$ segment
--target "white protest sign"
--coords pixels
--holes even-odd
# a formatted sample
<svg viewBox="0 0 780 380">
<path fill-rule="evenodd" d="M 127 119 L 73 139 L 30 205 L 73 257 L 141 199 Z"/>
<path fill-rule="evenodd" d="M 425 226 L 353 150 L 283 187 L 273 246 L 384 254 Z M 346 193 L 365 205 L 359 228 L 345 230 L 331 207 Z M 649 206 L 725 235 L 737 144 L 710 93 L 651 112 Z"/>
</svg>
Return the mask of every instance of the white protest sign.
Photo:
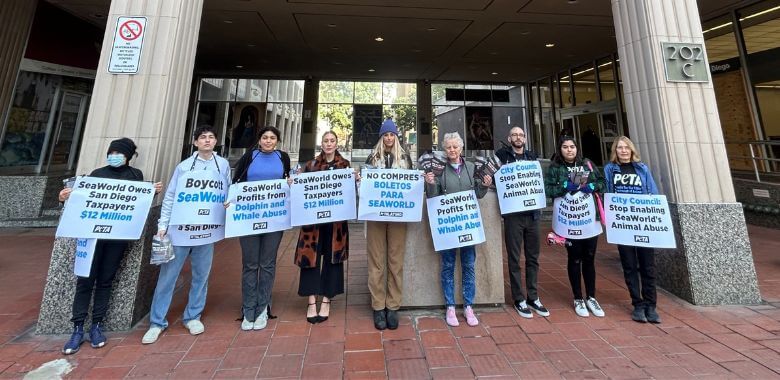
<svg viewBox="0 0 780 380">
<path fill-rule="evenodd" d="M 286 179 L 259 181 L 238 183 L 230 186 L 228 199 L 231 203 L 226 212 L 225 237 L 231 237 L 242 236 L 286 230 L 291 227 L 290 214 L 289 186 Z"/>
<path fill-rule="evenodd" d="M 475 192 L 470 190 L 435 197 L 427 199 L 428 217 L 435 251 L 439 251 L 454 248 L 479 244 L 485 241 L 485 235 L 480 211 Z"/>
<path fill-rule="evenodd" d="M 538 161 L 518 161 L 503 165 L 495 175 L 496 182 L 496 187 L 501 214 L 506 214 L 518 212 L 534 210 L 546 207 L 546 198 L 544 188 L 541 165 Z"/>
<path fill-rule="evenodd" d="M 117 18 L 116 27 L 109 57 L 108 72 L 115 74 L 134 74 L 138 73 L 141 54 L 146 27 L 146 17 L 135 17 L 121 16 Z"/>
<path fill-rule="evenodd" d="M 657 248 L 676 248 L 676 244 L 672 222 L 666 197 L 661 195 L 613 194 L 604 194 L 607 241 L 613 244 Z"/>
<path fill-rule="evenodd" d="M 218 171 L 210 170 L 193 170 L 180 175 L 176 184 L 170 220 L 169 225 L 180 225 L 191 224 L 195 225 L 210 224 L 225 224 L 225 212 L 224 203 L 227 198 L 227 193 L 229 185 Z"/>
<path fill-rule="evenodd" d="M 90 275 L 97 239 L 76 239 L 76 249 L 74 265 L 74 275 L 81 277 L 89 277 Z"/>
<path fill-rule="evenodd" d="M 355 184 L 353 169 L 342 169 L 304 173 L 294 176 L 291 188 L 291 226 L 309 225 L 356 219 Z"/>
<path fill-rule="evenodd" d="M 422 171 L 397 169 L 367 169 L 362 171 L 361 178 L 358 216 L 358 220 L 400 222 L 419 222 L 422 217 L 422 213 L 424 186 L 424 179 Z"/>
<path fill-rule="evenodd" d="M 167 234 L 171 240 L 171 244 L 175 246 L 195 246 L 214 243 L 224 239 L 225 235 L 225 228 L 224 224 L 215 224 L 193 225 L 170 225 Z"/>
<path fill-rule="evenodd" d="M 79 177 L 76 181 L 68 200 L 56 232 L 56 237 L 91 238 L 100 238 L 120 240 L 135 240 L 141 236 L 154 196 L 153 184 L 146 182 L 118 180 L 94 177 Z"/>
<path fill-rule="evenodd" d="M 567 193 L 564 197 L 559 197 L 554 199 L 552 227 L 555 233 L 565 238 L 574 240 L 589 238 L 601 234 L 603 230 L 601 224 L 596 219 L 596 214 L 594 197 L 590 194 L 580 192 L 573 194 Z"/>
</svg>

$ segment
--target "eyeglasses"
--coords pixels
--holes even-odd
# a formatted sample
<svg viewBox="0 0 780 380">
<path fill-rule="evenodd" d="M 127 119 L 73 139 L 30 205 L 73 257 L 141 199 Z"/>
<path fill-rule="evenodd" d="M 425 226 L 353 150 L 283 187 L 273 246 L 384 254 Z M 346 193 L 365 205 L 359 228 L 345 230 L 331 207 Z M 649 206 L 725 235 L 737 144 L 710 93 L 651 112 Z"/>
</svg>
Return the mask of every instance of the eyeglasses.
<svg viewBox="0 0 780 380">
<path fill-rule="evenodd" d="M 521 133 L 514 133 L 509 135 L 511 136 L 509 137 L 514 138 L 521 137 L 525 137 L 525 134 Z"/>
</svg>

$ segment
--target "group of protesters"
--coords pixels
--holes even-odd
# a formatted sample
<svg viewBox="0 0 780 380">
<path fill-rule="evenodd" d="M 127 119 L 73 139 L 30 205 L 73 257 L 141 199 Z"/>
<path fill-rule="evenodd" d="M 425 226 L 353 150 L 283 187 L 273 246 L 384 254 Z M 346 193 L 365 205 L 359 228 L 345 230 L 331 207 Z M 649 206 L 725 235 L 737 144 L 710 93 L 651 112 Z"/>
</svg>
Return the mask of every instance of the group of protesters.
<svg viewBox="0 0 780 380">
<path fill-rule="evenodd" d="M 177 165 L 168 184 L 162 204 L 156 235 L 160 239 L 173 232 L 171 215 L 179 177 L 193 171 L 212 171 L 227 183 L 286 179 L 290 183 L 296 174 L 351 168 L 351 163 L 339 153 L 337 134 L 330 130 L 321 136 L 321 153 L 298 169 L 291 168 L 290 155 L 277 148 L 282 134 L 275 127 L 267 126 L 259 130 L 257 142 L 239 159 L 233 171 L 227 160 L 213 151 L 219 141 L 213 127 L 205 126 L 194 130 L 193 143 L 197 151 Z M 623 136 L 615 139 L 609 162 L 601 173 L 588 158 L 582 157 L 574 137 L 561 136 L 544 179 L 546 196 L 553 198 L 584 192 L 594 197 L 604 193 L 658 194 L 652 175 L 629 138 Z M 301 226 L 294 256 L 294 263 L 300 267 L 298 295 L 307 299 L 306 320 L 314 325 L 329 318 L 331 300 L 344 292 L 344 263 L 349 257 L 349 226 L 346 220 Z M 374 326 L 379 330 L 398 328 L 402 295 L 407 223 L 370 221 L 366 225 L 368 264 L 368 282 Z M 192 336 L 204 333 L 205 327 L 201 319 L 206 301 L 214 248 L 212 243 L 191 246 L 173 245 L 174 257 L 161 265 L 150 312 L 150 327 L 141 339 L 143 344 L 154 344 L 168 325 L 167 316 L 177 280 L 188 257 L 192 270 L 188 301 L 181 320 Z M 532 318 L 534 313 L 547 318 L 551 313 L 541 302 L 537 288 L 540 247 L 540 210 L 503 214 L 504 240 L 507 254 L 513 307 L 523 318 Z M 61 351 L 65 354 L 76 353 L 85 339 L 84 324 L 92 302 L 92 323 L 88 333 L 91 346 L 98 349 L 106 344 L 101 327 L 108 307 L 112 284 L 129 241 L 100 239 L 97 243 L 89 277 L 78 277 L 72 315 L 73 333 Z M 240 329 L 245 330 L 264 330 L 271 315 L 271 295 L 275 277 L 277 257 L 283 230 L 239 237 L 242 257 L 242 315 Z M 443 135 L 442 148 L 446 155 L 446 164 L 440 174 L 428 171 L 424 174 L 425 192 L 428 198 L 472 190 L 481 199 L 493 184 L 493 176 L 478 173 L 474 163 L 463 158 L 464 142 L 458 132 Z M 656 308 L 654 252 L 649 248 L 619 245 L 618 249 L 633 307 L 632 319 L 639 322 L 661 323 Z M 477 287 L 475 269 L 477 257 L 476 244 L 438 251 L 441 263 L 440 280 L 446 308 L 445 319 L 449 326 L 460 324 L 456 308 L 454 276 L 457 255 L 461 255 L 463 320 L 470 326 L 478 325 L 479 321 L 473 307 Z M 568 256 L 567 269 L 573 295 L 573 307 L 577 315 L 602 317 L 606 314 L 596 299 L 595 258 L 598 236 L 581 239 L 567 238 L 565 244 Z M 389 117 L 381 124 L 378 141 L 365 163 L 367 167 L 378 169 L 414 169 L 413 162 L 401 143 L 397 125 Z M 123 138 L 110 143 L 106 158 L 107 166 L 94 170 L 90 176 L 135 181 L 145 180 L 141 171 L 129 166 L 137 148 L 132 140 Z M 538 160 L 537 155 L 527 148 L 525 131 L 516 125 L 509 132 L 505 147 L 494 152 L 502 164 Z M 69 199 L 71 188 L 60 191 L 60 202 Z M 571 172 L 588 172 L 581 180 L 573 181 Z M 523 284 L 520 255 L 525 254 L 525 280 Z M 163 184 L 158 182 L 153 187 L 160 193 Z M 360 182 L 360 172 L 354 171 L 355 180 Z"/>
</svg>

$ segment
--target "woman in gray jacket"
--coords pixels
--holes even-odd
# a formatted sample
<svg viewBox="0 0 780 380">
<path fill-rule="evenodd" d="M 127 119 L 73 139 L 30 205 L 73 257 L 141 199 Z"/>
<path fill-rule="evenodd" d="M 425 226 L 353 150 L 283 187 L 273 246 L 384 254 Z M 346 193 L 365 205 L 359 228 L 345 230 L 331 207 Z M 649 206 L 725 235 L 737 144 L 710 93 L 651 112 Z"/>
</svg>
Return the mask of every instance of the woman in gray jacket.
<svg viewBox="0 0 780 380">
<path fill-rule="evenodd" d="M 471 162 L 465 161 L 461 156 L 464 143 L 458 132 L 444 134 L 443 147 L 446 153 L 448 163 L 440 176 L 436 176 L 431 172 L 425 174 L 426 192 L 429 198 L 463 191 L 474 190 L 478 198 L 482 198 L 486 193 L 488 188 L 492 183 L 492 177 L 484 175 L 481 182 L 474 179 L 475 165 Z M 464 309 L 464 316 L 468 325 L 475 326 L 479 323 L 471 306 L 473 302 L 476 289 L 474 268 L 476 256 L 475 245 L 459 247 L 462 270 L 462 286 Z M 446 315 L 446 322 L 451 326 L 459 326 L 455 310 L 454 285 L 454 275 L 456 252 L 457 248 L 440 251 L 442 264 L 440 278 L 447 308 Z"/>
</svg>

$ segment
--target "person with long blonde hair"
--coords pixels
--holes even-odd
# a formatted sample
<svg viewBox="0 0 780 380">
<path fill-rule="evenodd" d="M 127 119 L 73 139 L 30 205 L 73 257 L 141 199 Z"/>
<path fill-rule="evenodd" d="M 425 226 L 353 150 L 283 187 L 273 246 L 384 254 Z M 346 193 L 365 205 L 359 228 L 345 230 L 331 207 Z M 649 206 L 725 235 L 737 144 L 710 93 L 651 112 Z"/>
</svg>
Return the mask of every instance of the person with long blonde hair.
<svg viewBox="0 0 780 380">
<path fill-rule="evenodd" d="M 398 328 L 398 318 L 397 311 L 401 306 L 403 283 L 403 267 L 407 225 L 400 222 L 387 222 L 367 221 L 368 274 L 368 282 L 373 312 L 374 325 L 376 329 L 381 330 L 388 328 L 392 330 Z M 391 118 L 387 118 L 382 124 L 379 132 L 380 137 L 371 155 L 366 159 L 366 164 L 373 168 L 384 169 L 412 169 L 412 162 L 408 154 L 401 145 L 398 134 L 398 128 Z"/>
</svg>

